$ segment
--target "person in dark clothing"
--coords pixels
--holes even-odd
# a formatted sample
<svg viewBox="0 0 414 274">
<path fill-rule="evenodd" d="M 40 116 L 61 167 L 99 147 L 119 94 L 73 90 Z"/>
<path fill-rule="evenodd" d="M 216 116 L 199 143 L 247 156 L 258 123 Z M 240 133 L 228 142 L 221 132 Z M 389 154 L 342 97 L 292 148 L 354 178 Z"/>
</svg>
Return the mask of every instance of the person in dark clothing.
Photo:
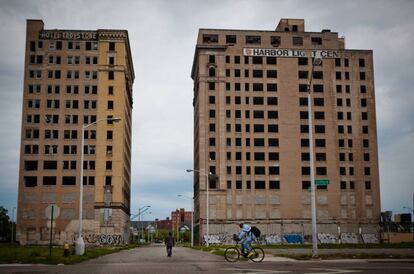
<svg viewBox="0 0 414 274">
<path fill-rule="evenodd" d="M 170 257 L 172 256 L 172 248 L 175 244 L 174 239 L 171 232 L 169 232 L 169 234 L 165 239 L 165 243 L 167 251 L 167 256 Z"/>
</svg>

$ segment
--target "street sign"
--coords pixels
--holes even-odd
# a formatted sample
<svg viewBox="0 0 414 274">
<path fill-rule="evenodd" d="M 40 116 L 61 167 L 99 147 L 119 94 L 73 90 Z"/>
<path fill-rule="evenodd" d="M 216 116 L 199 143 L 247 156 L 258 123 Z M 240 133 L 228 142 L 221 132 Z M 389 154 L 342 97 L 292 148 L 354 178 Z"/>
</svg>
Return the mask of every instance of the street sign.
<svg viewBox="0 0 414 274">
<path fill-rule="evenodd" d="M 329 184 L 329 180 L 327 179 L 316 179 L 315 181 L 315 185 L 318 186 L 327 186 Z"/>
<path fill-rule="evenodd" d="M 45 210 L 45 215 L 49 220 L 52 219 L 52 206 L 53 208 L 53 219 L 58 218 L 60 214 L 60 210 L 58 206 L 54 204 L 51 204 L 47 206 Z"/>
</svg>

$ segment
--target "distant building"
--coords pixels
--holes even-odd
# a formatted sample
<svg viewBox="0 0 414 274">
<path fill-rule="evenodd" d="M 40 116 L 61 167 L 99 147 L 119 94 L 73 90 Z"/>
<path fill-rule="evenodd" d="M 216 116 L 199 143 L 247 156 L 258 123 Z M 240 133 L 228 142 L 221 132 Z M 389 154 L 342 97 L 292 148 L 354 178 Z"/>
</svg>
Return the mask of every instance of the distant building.
<svg viewBox="0 0 414 274">
<path fill-rule="evenodd" d="M 157 219 L 155 221 L 157 228 L 163 230 L 172 230 L 172 222 L 168 216 L 165 220 L 161 220 Z"/>
<path fill-rule="evenodd" d="M 184 207 L 179 209 L 176 209 L 176 211 L 171 212 L 172 229 L 175 231 L 178 231 L 182 225 L 187 225 L 191 230 L 191 216 L 192 212 L 190 211 L 185 211 Z"/>
<path fill-rule="evenodd" d="M 45 208 L 51 204 L 58 205 L 60 214 L 54 218 L 53 236 L 55 244 L 70 243 L 77 237 L 79 222 L 80 167 L 84 166 L 83 183 L 84 187 L 83 206 L 83 230 L 85 234 L 106 234 L 122 236 L 123 241 L 128 241 L 130 212 L 131 164 L 132 89 L 134 73 L 127 30 L 100 29 L 96 30 L 72 30 L 44 29 L 44 23 L 40 20 L 27 20 L 23 96 L 23 103 L 17 222 L 17 240 L 22 244 L 49 244 L 50 223 L 45 215 Z M 101 121 L 85 129 L 85 143 L 81 148 L 82 126 Z M 117 124 L 106 120 L 114 117 L 122 118 Z M 81 164 L 81 151 L 84 151 L 84 160 Z"/>
<path fill-rule="evenodd" d="M 209 230 L 211 234 L 231 235 L 237 231 L 236 223 L 245 222 L 258 225 L 264 235 L 298 233 L 306 237 L 311 235 L 310 164 L 308 125 L 308 103 L 312 104 L 312 114 L 315 151 L 314 155 L 316 179 L 328 179 L 330 184 L 317 186 L 317 212 L 318 232 L 336 234 L 340 231 L 355 233 L 377 233 L 380 211 L 380 184 L 379 179 L 373 57 L 372 50 L 345 49 L 345 39 L 327 29 L 317 32 L 306 32 L 304 19 L 281 19 L 275 31 L 220 29 L 199 29 L 191 76 L 194 81 L 194 169 L 198 171 L 194 173 L 195 217 L 196 238 L 201 241 L 206 233 L 206 174 L 216 174 L 218 179 L 209 179 Z M 323 59 L 322 65 L 316 65 L 311 77 L 313 57 L 320 54 Z M 307 98 L 309 82 L 313 77 L 311 88 L 313 100 L 309 103 Z"/>
</svg>

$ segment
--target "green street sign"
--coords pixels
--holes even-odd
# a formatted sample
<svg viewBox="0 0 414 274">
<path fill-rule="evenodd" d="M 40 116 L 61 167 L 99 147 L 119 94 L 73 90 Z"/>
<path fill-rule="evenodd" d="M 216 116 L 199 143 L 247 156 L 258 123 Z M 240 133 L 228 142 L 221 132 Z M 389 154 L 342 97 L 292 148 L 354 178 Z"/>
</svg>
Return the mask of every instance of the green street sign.
<svg viewBox="0 0 414 274">
<path fill-rule="evenodd" d="M 329 180 L 327 179 L 316 179 L 315 181 L 315 185 L 318 186 L 325 186 L 329 184 Z"/>
</svg>

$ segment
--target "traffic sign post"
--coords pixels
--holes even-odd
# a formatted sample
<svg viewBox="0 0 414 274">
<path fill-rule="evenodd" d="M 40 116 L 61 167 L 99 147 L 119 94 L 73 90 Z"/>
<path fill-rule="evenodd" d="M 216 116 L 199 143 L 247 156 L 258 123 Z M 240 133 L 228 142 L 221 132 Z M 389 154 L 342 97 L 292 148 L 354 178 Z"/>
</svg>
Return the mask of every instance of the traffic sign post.
<svg viewBox="0 0 414 274">
<path fill-rule="evenodd" d="M 48 219 L 50 219 L 50 235 L 49 252 L 49 256 L 51 256 L 52 242 L 52 236 L 53 230 L 54 218 L 56 218 L 59 216 L 60 212 L 59 208 L 57 205 L 51 204 L 47 206 L 47 207 L 45 210 L 45 214 Z"/>
</svg>

